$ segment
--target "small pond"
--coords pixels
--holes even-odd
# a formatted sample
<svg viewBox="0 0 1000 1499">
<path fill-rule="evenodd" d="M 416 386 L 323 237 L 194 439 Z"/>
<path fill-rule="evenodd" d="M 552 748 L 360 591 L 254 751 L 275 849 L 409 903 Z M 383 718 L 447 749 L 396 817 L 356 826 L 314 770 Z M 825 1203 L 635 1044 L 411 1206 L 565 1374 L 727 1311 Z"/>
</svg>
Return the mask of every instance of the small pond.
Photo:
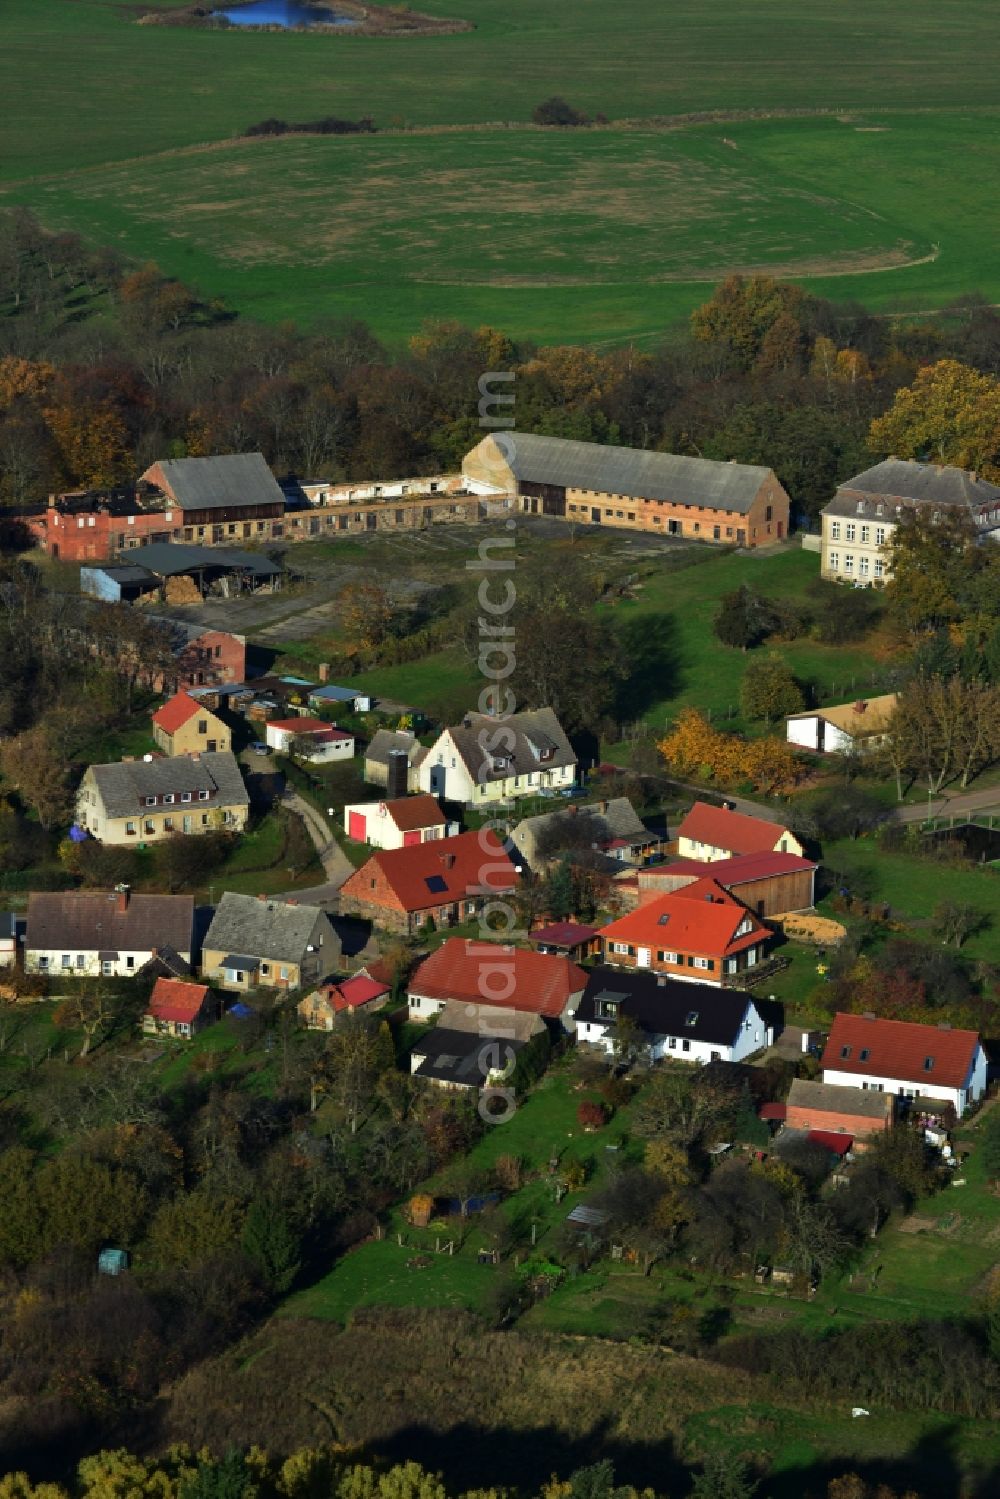
<svg viewBox="0 0 1000 1499">
<path fill-rule="evenodd" d="M 211 14 L 217 17 L 225 17 L 234 26 L 277 26 L 288 30 L 299 27 L 334 26 L 353 27 L 359 23 L 356 17 L 337 14 L 334 10 L 319 6 L 305 4 L 300 0 L 252 0 L 249 4 L 214 9 Z"/>
</svg>

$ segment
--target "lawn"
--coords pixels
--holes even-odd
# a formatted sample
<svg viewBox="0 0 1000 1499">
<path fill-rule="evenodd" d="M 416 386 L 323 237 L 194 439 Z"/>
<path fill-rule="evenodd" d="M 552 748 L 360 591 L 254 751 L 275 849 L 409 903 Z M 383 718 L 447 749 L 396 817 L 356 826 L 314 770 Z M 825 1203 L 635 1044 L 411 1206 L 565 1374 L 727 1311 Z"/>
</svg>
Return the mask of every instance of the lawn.
<svg viewBox="0 0 1000 1499">
<path fill-rule="evenodd" d="M 572 1069 L 569 1063 L 553 1067 L 533 1093 L 521 1101 L 507 1122 L 488 1129 L 468 1155 L 469 1163 L 485 1176 L 501 1154 L 519 1156 L 529 1177 L 534 1169 L 542 1173 L 505 1198 L 500 1209 L 517 1234 L 522 1260 L 528 1252 L 533 1224 L 538 1258 L 544 1257 L 546 1237 L 586 1193 L 592 1191 L 606 1168 L 609 1146 L 620 1146 L 627 1128 L 628 1109 L 620 1110 L 605 1128 L 588 1135 L 578 1124 L 575 1111 L 584 1095 L 574 1090 Z M 490 1245 L 490 1232 L 474 1214 L 465 1226 L 467 1233 L 462 1244 L 454 1222 L 414 1230 L 396 1210 L 384 1239 L 363 1244 L 339 1261 L 325 1277 L 284 1304 L 287 1314 L 344 1321 L 355 1306 L 372 1304 L 482 1307 L 497 1276 L 495 1267 L 478 1264 L 478 1249 Z M 590 1174 L 584 1191 L 570 1193 L 558 1203 L 546 1168 L 550 1158 L 567 1156 L 585 1163 Z M 449 1196 L 447 1170 L 420 1187 L 441 1197 Z M 437 1251 L 454 1236 L 457 1242 L 453 1255 Z M 410 1263 L 417 1259 L 430 1259 L 428 1264 Z"/>
<path fill-rule="evenodd" d="M 1000 295 L 992 258 L 999 144 L 990 119 L 1000 15 L 984 0 L 965 6 L 960 28 L 949 11 L 922 0 L 903 11 L 893 1 L 823 0 L 805 9 L 790 0 L 766 0 L 762 6 L 623 0 L 613 8 L 588 0 L 569 11 L 556 0 L 512 0 L 500 10 L 480 0 L 428 0 L 429 9 L 470 18 L 476 29 L 453 36 L 402 39 L 212 32 L 136 25 L 133 11 L 89 1 L 9 0 L 0 70 L 6 108 L 5 201 L 30 203 L 53 225 L 74 227 L 268 319 L 360 314 L 391 340 L 403 339 L 427 316 L 455 317 L 551 342 L 649 340 L 703 299 L 706 286 L 731 269 L 764 267 L 888 310 L 931 307 L 973 287 Z M 299 121 L 330 113 L 374 116 L 381 135 L 235 142 L 240 130 L 268 114 Z M 593 114 L 646 123 L 580 132 L 532 130 L 531 109 L 554 92 Z M 677 125 L 696 111 L 726 111 L 725 120 Z M 766 122 L 738 116 L 766 110 L 783 116 Z M 171 87 L 149 90 L 151 77 L 170 77 Z M 793 111 L 830 111 L 810 118 L 786 117 Z"/>
<path fill-rule="evenodd" d="M 924 935 L 930 937 L 929 923 L 935 907 L 943 900 L 967 904 L 982 912 L 987 922 L 983 930 L 970 937 L 961 950 L 969 958 L 1000 962 L 1000 926 L 995 922 L 1000 900 L 1000 874 L 990 866 L 946 865 L 904 853 L 888 853 L 881 850 L 873 839 L 864 838 L 828 844 L 824 849 L 823 862 L 830 869 L 861 878 L 862 886 L 872 899 L 888 901 L 897 919 L 915 924 Z M 821 910 L 827 911 L 828 901 L 821 904 Z"/>
</svg>

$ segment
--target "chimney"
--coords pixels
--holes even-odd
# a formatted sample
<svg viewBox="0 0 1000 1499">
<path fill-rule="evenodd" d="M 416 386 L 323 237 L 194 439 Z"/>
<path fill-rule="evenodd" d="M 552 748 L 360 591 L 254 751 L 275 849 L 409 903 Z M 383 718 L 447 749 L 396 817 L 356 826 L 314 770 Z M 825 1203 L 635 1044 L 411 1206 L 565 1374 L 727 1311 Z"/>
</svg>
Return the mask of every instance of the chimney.
<svg viewBox="0 0 1000 1499">
<path fill-rule="evenodd" d="M 463 717 L 462 723 L 465 728 L 471 728 L 472 724 L 472 719 L 471 714 L 467 713 Z"/>
<path fill-rule="evenodd" d="M 330 669 L 329 663 L 325 662 L 318 663 L 317 671 L 319 682 L 324 685 L 329 681 Z"/>
<path fill-rule="evenodd" d="M 285 902 L 286 905 L 291 906 L 297 906 L 299 903 L 296 898 L 288 898 Z"/>
<path fill-rule="evenodd" d="M 445 868 L 450 869 L 455 865 L 455 856 L 453 852 L 448 852 L 441 857 Z"/>
<path fill-rule="evenodd" d="M 868 704 L 866 700 L 857 700 L 853 706 L 855 712 L 860 715 L 866 711 Z"/>
<path fill-rule="evenodd" d="M 609 807 L 609 802 L 606 800 L 602 800 L 599 804 L 599 810 L 602 815 L 607 814 Z"/>
<path fill-rule="evenodd" d="M 862 1019 L 874 1021 L 878 1018 L 875 1013 L 871 1011 L 866 1011 L 862 1013 Z"/>
<path fill-rule="evenodd" d="M 130 887 L 126 884 L 120 884 L 115 887 L 115 895 L 116 913 L 121 915 L 125 914 L 128 908 L 130 896 Z"/>
<path fill-rule="evenodd" d="M 257 898 L 259 901 L 264 902 L 268 899 L 267 895 L 262 893 L 258 893 Z"/>
<path fill-rule="evenodd" d="M 950 1031 L 952 1027 L 951 1023 L 946 1021 L 938 1022 L 938 1028 L 944 1031 Z"/>
<path fill-rule="evenodd" d="M 122 763 L 134 763 L 136 757 L 132 755 L 122 755 Z"/>
</svg>

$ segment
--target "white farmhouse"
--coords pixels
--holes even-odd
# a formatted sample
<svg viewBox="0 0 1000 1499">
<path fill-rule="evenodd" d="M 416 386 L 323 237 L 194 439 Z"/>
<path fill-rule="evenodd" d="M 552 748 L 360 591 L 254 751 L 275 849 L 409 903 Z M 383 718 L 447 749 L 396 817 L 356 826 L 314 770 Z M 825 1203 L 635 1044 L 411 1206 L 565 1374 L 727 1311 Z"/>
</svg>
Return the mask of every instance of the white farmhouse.
<svg viewBox="0 0 1000 1499">
<path fill-rule="evenodd" d="M 474 807 L 499 803 L 526 796 L 571 789 L 576 779 L 576 755 L 552 708 L 543 708 L 502 717 L 468 713 L 460 725 L 445 728 L 420 761 L 418 776 L 420 788 L 436 797 Z"/>
<path fill-rule="evenodd" d="M 879 1019 L 872 1016 L 837 1013 L 822 1058 L 823 1082 L 891 1093 L 913 1099 L 930 1099 L 952 1104 L 958 1117 L 985 1092 L 987 1080 L 987 1060 L 977 1032 L 908 1022 Z"/>
<path fill-rule="evenodd" d="M 883 740 L 898 700 L 898 694 L 891 693 L 868 699 L 859 699 L 850 703 L 814 709 L 788 716 L 786 723 L 787 741 L 808 750 L 830 753 L 860 751 L 874 748 Z"/>
</svg>

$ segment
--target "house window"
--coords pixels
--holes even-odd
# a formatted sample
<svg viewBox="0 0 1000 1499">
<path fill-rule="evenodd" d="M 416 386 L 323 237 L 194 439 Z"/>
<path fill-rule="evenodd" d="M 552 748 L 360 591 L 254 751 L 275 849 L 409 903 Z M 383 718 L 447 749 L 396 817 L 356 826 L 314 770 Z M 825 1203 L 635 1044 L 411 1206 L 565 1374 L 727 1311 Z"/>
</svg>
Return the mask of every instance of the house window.
<svg viewBox="0 0 1000 1499">
<path fill-rule="evenodd" d="M 175 794 L 171 793 L 166 793 L 163 798 L 164 804 L 173 804 L 175 800 Z"/>
<path fill-rule="evenodd" d="M 145 834 L 153 834 L 155 831 L 155 822 L 151 819 L 145 819 L 144 824 L 144 830 Z"/>
<path fill-rule="evenodd" d="M 166 816 L 164 819 L 163 826 L 165 832 L 172 832 L 174 829 L 174 821 L 172 817 Z"/>
<path fill-rule="evenodd" d="M 877 578 L 882 578 L 884 574 L 884 562 L 880 557 L 874 560 L 874 576 Z"/>
<path fill-rule="evenodd" d="M 838 552 L 830 552 L 828 555 L 828 566 L 830 570 L 836 572 L 839 568 L 840 558 Z"/>
<path fill-rule="evenodd" d="M 862 555 L 859 559 L 859 563 L 858 570 L 859 576 L 865 577 L 868 576 L 869 570 L 869 559 L 866 555 Z"/>
<path fill-rule="evenodd" d="M 854 542 L 856 538 L 856 527 L 854 523 L 847 523 L 845 529 L 845 540 L 848 542 Z"/>
<path fill-rule="evenodd" d="M 716 524 L 713 528 L 713 539 L 717 540 L 721 539 L 721 527 Z"/>
<path fill-rule="evenodd" d="M 935 1058 L 932 1056 L 928 1056 L 924 1058 L 923 1068 L 927 1073 L 933 1070 Z"/>
<path fill-rule="evenodd" d="M 876 527 L 875 532 L 875 541 L 876 545 L 881 546 L 885 544 L 886 532 L 884 527 Z"/>
<path fill-rule="evenodd" d="M 771 505 L 767 505 L 765 512 L 765 521 L 769 523 L 772 519 L 773 511 Z"/>
<path fill-rule="evenodd" d="M 198 792 L 198 797 L 200 801 L 208 800 L 210 795 L 209 790 L 202 790 Z"/>
<path fill-rule="evenodd" d="M 61 957 L 61 968 L 65 970 L 72 968 L 72 962 L 71 955 L 67 954 L 63 954 Z"/>
<path fill-rule="evenodd" d="M 682 1041 L 682 1046 L 681 1048 L 683 1052 L 690 1052 L 690 1042 L 686 1037 Z"/>
<path fill-rule="evenodd" d="M 853 554 L 845 554 L 844 563 L 844 570 L 849 573 L 854 571 L 854 558 Z"/>
<path fill-rule="evenodd" d="M 80 970 L 84 969 L 86 960 L 84 954 L 77 954 L 76 959 L 76 968 Z"/>
<path fill-rule="evenodd" d="M 840 523 L 835 521 L 831 523 L 830 530 L 830 539 L 839 542 L 841 538 L 841 528 Z"/>
<path fill-rule="evenodd" d="M 677 1045 L 677 1037 L 670 1037 L 668 1040 L 668 1049 L 676 1049 Z"/>
<path fill-rule="evenodd" d="M 126 967 L 130 970 L 134 969 L 135 965 L 135 959 L 133 955 L 128 955 L 126 958 Z"/>
<path fill-rule="evenodd" d="M 270 974 L 270 964 L 262 962 L 260 966 L 260 970 L 261 974 L 265 976 Z"/>
<path fill-rule="evenodd" d="M 859 1055 L 859 1062 L 868 1062 L 870 1055 L 870 1049 L 866 1047 L 860 1050 Z"/>
<path fill-rule="evenodd" d="M 38 966 L 40 970 L 47 970 L 49 965 L 49 960 L 47 955 L 43 954 L 38 956 Z"/>
<path fill-rule="evenodd" d="M 695 957 L 694 959 L 693 966 L 700 969 L 706 970 L 711 967 L 711 963 L 709 959 L 702 957 Z"/>
<path fill-rule="evenodd" d="M 281 966 L 279 970 L 279 979 L 282 981 L 287 981 L 289 974 L 288 966 Z"/>
<path fill-rule="evenodd" d="M 189 792 L 185 792 L 181 793 L 181 803 L 190 803 L 192 799 L 192 794 Z"/>
<path fill-rule="evenodd" d="M 126 832 L 127 836 L 135 836 L 136 832 L 136 823 L 133 821 L 126 821 Z"/>
<path fill-rule="evenodd" d="M 155 795 L 153 796 L 147 796 L 144 800 L 144 804 L 147 806 L 155 806 L 157 799 Z"/>
<path fill-rule="evenodd" d="M 860 530 L 860 540 L 862 544 L 868 544 L 870 537 L 870 527 L 867 525 L 863 525 Z"/>
<path fill-rule="evenodd" d="M 851 1056 L 852 1049 L 850 1045 L 842 1046 L 840 1055 L 842 1059 L 849 1059 Z"/>
<path fill-rule="evenodd" d="M 201 735 L 206 735 L 208 730 L 207 720 L 201 718 L 198 722 L 197 732 Z"/>
</svg>

